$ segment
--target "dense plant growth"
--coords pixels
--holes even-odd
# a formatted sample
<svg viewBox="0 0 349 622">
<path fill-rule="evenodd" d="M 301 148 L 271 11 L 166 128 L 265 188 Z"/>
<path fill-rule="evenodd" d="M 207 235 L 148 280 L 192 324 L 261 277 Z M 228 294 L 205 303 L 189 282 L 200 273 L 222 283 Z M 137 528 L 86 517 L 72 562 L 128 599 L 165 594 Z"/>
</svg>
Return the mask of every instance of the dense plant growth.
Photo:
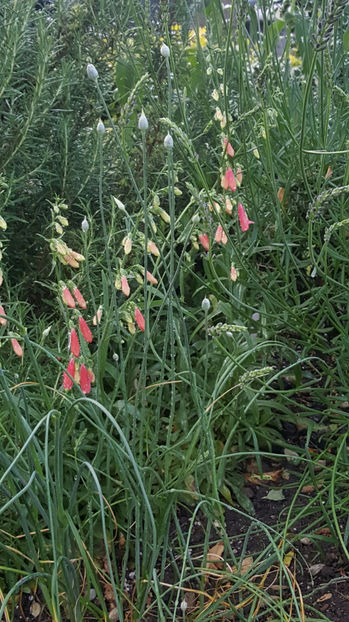
<svg viewBox="0 0 349 622">
<path fill-rule="evenodd" d="M 227 607 L 237 620 L 246 620 L 246 597 L 251 620 L 306 620 L 310 611 L 299 598 L 284 555 L 298 545 L 288 534 L 298 512 L 293 508 L 278 530 L 268 530 L 256 517 L 246 486 L 246 463 L 254 458 L 258 475 L 263 478 L 264 460 L 286 455 L 299 470 L 294 505 L 304 484 L 310 481 L 316 494 L 300 511 L 327 526 L 331 542 L 338 540 L 346 558 L 349 532 L 345 509 L 348 498 L 347 460 L 349 340 L 348 274 L 348 61 L 349 35 L 346 6 L 343 0 L 252 4 L 239 0 L 224 8 L 219 0 L 168 2 L 131 1 L 7 0 L 0 3 L 0 112 L 2 129 L 0 187 L 0 490 L 1 506 L 0 619 L 11 620 L 20 592 L 35 593 L 51 620 L 137 620 L 221 620 Z M 268 534 L 268 546 L 228 589 L 207 598 L 205 567 L 224 573 L 240 564 L 227 533 L 228 510 L 250 518 L 251 528 Z M 292 596 L 275 602 L 253 577 L 267 571 L 266 561 L 278 565 Z M 190 535 L 199 516 L 206 525 L 198 557 L 190 554 Z M 208 552 L 215 537 L 223 541 L 225 567 L 215 566 Z M 302 432 L 303 443 L 291 444 L 285 431 L 290 423 Z M 187 611 L 184 588 L 196 594 L 195 606 Z M 184 533 L 181 516 L 189 516 L 188 530 Z M 126 590 L 131 571 L 133 588 Z"/>
</svg>

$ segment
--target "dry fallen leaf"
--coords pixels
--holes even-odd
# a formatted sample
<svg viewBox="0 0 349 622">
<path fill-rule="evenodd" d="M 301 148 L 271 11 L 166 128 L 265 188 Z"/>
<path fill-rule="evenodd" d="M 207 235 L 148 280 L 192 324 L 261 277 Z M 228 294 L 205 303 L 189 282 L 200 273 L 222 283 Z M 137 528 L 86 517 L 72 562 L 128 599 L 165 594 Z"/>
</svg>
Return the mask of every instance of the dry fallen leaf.
<svg viewBox="0 0 349 622">
<path fill-rule="evenodd" d="M 218 542 L 217 544 L 210 548 L 207 554 L 207 561 L 206 568 L 214 569 L 214 570 L 222 568 L 222 556 L 224 549 L 224 542 Z"/>
<path fill-rule="evenodd" d="M 325 566 L 325 564 L 321 563 L 317 563 L 319 564 L 315 564 L 309 567 L 309 571 L 313 577 L 320 573 L 321 571 Z"/>
<path fill-rule="evenodd" d="M 119 619 L 119 615 L 118 611 L 116 607 L 114 607 L 109 613 L 108 615 L 110 620 L 110 622 L 117 622 Z"/>
<path fill-rule="evenodd" d="M 324 527 L 315 531 L 314 534 L 319 535 L 331 535 L 331 531 L 329 527 Z"/>
<path fill-rule="evenodd" d="M 278 482 L 281 478 L 283 473 L 283 469 L 279 469 L 277 470 L 268 472 L 264 472 L 263 474 L 254 473 L 250 474 L 246 474 L 245 477 L 249 483 L 256 485 L 262 484 L 266 481 Z"/>
<path fill-rule="evenodd" d="M 294 551 L 289 551 L 284 557 L 283 562 L 285 566 L 289 567 L 291 563 L 291 562 L 294 558 Z"/>
<path fill-rule="evenodd" d="M 41 612 L 41 604 L 34 600 L 31 605 L 30 608 L 30 614 L 35 618 L 39 616 Z"/>
<path fill-rule="evenodd" d="M 250 569 L 253 564 L 253 556 L 249 556 L 243 559 L 239 569 L 240 575 L 244 574 Z M 239 571 L 234 565 L 231 570 L 232 573 L 235 574 Z"/>
<path fill-rule="evenodd" d="M 320 603 L 330 599 L 332 598 L 332 593 L 326 593 L 324 594 L 315 601 L 319 603 Z"/>
</svg>

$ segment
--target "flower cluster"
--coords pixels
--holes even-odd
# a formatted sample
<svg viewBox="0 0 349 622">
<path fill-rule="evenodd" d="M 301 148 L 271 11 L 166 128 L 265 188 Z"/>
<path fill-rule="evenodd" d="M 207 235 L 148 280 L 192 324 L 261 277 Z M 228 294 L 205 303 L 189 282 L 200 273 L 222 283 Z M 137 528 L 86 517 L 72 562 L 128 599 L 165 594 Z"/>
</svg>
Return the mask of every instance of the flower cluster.
<svg viewBox="0 0 349 622">
<path fill-rule="evenodd" d="M 219 198 L 219 202 L 215 200 L 208 208 L 218 215 L 222 212 L 221 203 L 224 207 L 225 213 L 231 216 L 233 213 L 233 202 L 228 193 L 235 193 L 242 183 L 242 170 L 238 165 L 235 174 L 230 163 L 229 158 L 233 158 L 235 154 L 233 147 L 226 137 L 223 141 L 223 157 L 228 160 L 224 173 L 221 177 L 221 186 L 224 192 L 223 196 Z M 246 232 L 254 221 L 250 221 L 242 204 L 238 203 L 237 212 L 241 231 Z M 225 246 L 228 241 L 228 236 L 221 222 L 217 227 L 214 237 L 214 242 Z M 198 235 L 199 242 L 206 251 L 210 251 L 210 239 L 207 231 Z M 231 279 L 236 282 L 238 273 L 233 264 L 231 267 Z M 193 245 L 198 249 L 198 245 Z"/>
<path fill-rule="evenodd" d="M 81 391 L 86 394 L 91 391 L 91 384 L 94 380 L 94 374 L 91 368 L 87 368 L 84 363 L 80 361 L 82 350 L 79 339 L 78 333 L 71 320 L 69 334 L 69 349 L 72 356 L 63 375 L 63 389 L 70 390 L 73 386 L 73 379 L 80 384 Z M 83 296 L 78 288 L 72 282 L 68 285 L 61 281 L 60 286 L 62 299 L 65 305 L 70 309 L 75 310 L 75 319 L 78 323 L 78 330 L 80 335 L 87 344 L 91 343 L 93 339 L 92 333 L 86 321 L 77 309 L 77 305 L 81 309 L 86 310 L 87 304 Z"/>
</svg>

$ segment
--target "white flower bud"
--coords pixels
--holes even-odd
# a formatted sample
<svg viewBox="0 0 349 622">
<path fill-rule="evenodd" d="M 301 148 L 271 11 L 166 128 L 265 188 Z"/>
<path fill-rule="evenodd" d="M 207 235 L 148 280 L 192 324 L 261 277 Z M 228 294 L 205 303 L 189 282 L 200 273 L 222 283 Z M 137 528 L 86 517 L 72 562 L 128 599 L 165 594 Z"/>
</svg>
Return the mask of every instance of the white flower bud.
<svg viewBox="0 0 349 622">
<path fill-rule="evenodd" d="M 188 604 L 186 600 L 182 600 L 181 604 L 180 605 L 181 610 L 184 612 L 185 612 L 188 606 Z"/>
<path fill-rule="evenodd" d="M 164 141 L 164 147 L 168 149 L 172 149 L 173 147 L 173 141 L 172 136 L 168 133 L 165 138 Z"/>
<path fill-rule="evenodd" d="M 51 331 L 52 325 L 49 326 L 45 329 L 42 331 L 42 337 L 45 338 L 49 335 L 50 331 Z"/>
<path fill-rule="evenodd" d="M 148 121 L 142 108 L 142 112 L 139 118 L 138 122 L 138 126 L 139 130 L 144 131 L 146 131 L 147 130 L 149 126 Z"/>
<path fill-rule="evenodd" d="M 198 215 L 197 213 L 193 215 L 191 221 L 192 219 L 193 224 L 198 224 L 200 222 L 200 218 L 199 213 Z"/>
<path fill-rule="evenodd" d="M 206 296 L 202 301 L 201 305 L 202 309 L 206 312 L 209 311 L 211 304 L 208 298 Z"/>
<path fill-rule="evenodd" d="M 88 63 L 87 66 L 87 70 L 86 68 L 88 78 L 95 81 L 98 79 L 98 72 L 94 65 L 92 63 Z"/>
<path fill-rule="evenodd" d="M 103 124 L 102 120 L 99 120 L 98 124 L 97 125 L 97 129 L 96 127 L 97 132 L 99 135 L 103 135 L 104 134 L 106 130 L 105 129 L 104 122 Z"/>
<path fill-rule="evenodd" d="M 252 318 L 253 321 L 259 321 L 260 317 L 260 315 L 257 311 L 256 313 L 253 313 Z"/>
<path fill-rule="evenodd" d="M 170 50 L 168 46 L 164 43 L 163 43 L 160 49 L 160 54 L 165 58 L 169 58 L 170 56 Z"/>
<path fill-rule="evenodd" d="M 81 224 L 81 228 L 84 234 L 85 233 L 87 232 L 89 228 L 89 224 L 85 216 Z"/>
<path fill-rule="evenodd" d="M 112 356 L 113 359 L 116 364 L 119 360 L 119 356 L 115 351 Z"/>
</svg>

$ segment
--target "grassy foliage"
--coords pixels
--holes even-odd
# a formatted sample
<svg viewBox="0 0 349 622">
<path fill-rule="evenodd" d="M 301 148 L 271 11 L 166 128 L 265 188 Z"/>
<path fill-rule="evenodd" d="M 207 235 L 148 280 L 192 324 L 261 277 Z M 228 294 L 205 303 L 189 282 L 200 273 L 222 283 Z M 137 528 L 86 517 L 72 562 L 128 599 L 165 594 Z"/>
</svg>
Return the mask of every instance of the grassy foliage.
<svg viewBox="0 0 349 622">
<path fill-rule="evenodd" d="M 348 558 L 347 486 L 348 254 L 348 29 L 344 2 L 285 3 L 278 15 L 267 0 L 260 3 L 265 28 L 260 28 L 255 8 L 239 0 L 224 16 L 220 1 L 167 3 L 86 1 L 57 0 L 39 9 L 34 0 L 8 0 L 0 4 L 0 110 L 2 125 L 0 195 L 1 288 L 0 293 L 0 356 L 1 514 L 0 619 L 10 620 L 19 590 L 38 590 L 52 620 L 107 620 L 113 607 L 121 620 L 219 619 L 228 605 L 238 620 L 246 619 L 246 599 L 255 620 L 263 601 L 263 614 L 278 621 L 286 610 L 291 621 L 304 621 L 308 613 L 297 591 L 284 555 L 298 545 L 289 530 L 301 515 L 309 516 L 311 525 L 326 524 L 330 541 L 338 540 Z M 245 489 L 245 460 L 254 457 L 261 475 L 264 460 L 287 452 L 304 467 L 292 506 L 275 531 L 259 521 Z M 251 521 L 244 547 L 255 533 L 266 533 L 269 544 L 231 586 L 210 599 L 205 590 L 205 568 L 213 538 L 223 540 L 226 566 L 211 568 L 223 574 L 240 565 L 226 531 L 226 510 Z M 288 585 L 292 596 L 275 602 L 254 577 L 267 572 L 273 562 Z M 206 518 L 205 537 L 198 555 L 192 554 L 190 535 L 198 516 Z M 285 440 L 285 423 L 304 429 L 304 443 L 300 448 Z M 303 484 L 311 482 L 316 493 L 301 509 L 297 503 Z M 198 596 L 191 614 L 182 604 L 184 587 Z M 184 507 L 191 517 L 187 533 L 179 520 Z M 124 592 L 130 569 L 134 572 L 133 590 Z"/>
</svg>

